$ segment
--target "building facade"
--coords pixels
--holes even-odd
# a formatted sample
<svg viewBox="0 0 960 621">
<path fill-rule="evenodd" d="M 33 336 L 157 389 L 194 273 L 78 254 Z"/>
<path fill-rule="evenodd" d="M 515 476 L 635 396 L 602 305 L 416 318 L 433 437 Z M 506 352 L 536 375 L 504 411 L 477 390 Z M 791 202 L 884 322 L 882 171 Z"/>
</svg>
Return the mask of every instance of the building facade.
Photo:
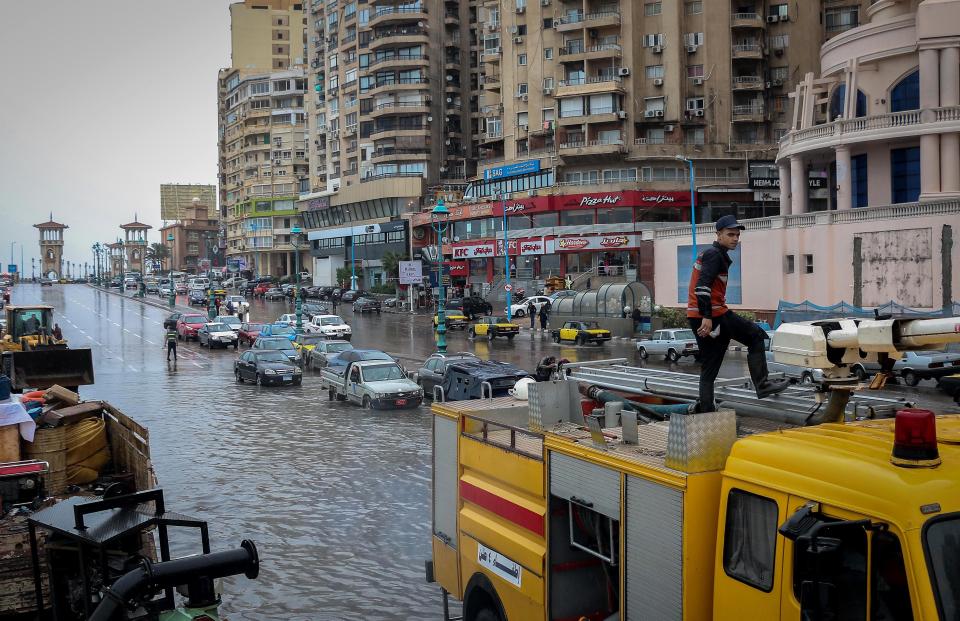
<svg viewBox="0 0 960 621">
<path fill-rule="evenodd" d="M 138 222 L 135 216 L 134 221 L 120 226 L 124 233 L 123 239 L 124 243 L 123 248 L 126 255 L 126 269 L 129 271 L 137 271 L 142 275 L 146 273 L 146 253 L 148 244 L 147 235 L 152 226 Z"/>
<path fill-rule="evenodd" d="M 232 67 L 221 70 L 218 80 L 220 214 L 223 223 L 224 251 L 228 258 L 237 260 L 241 269 L 249 269 L 260 275 L 286 276 L 293 274 L 297 250 L 291 240 L 291 230 L 301 225 L 295 202 L 301 192 L 310 190 L 304 101 L 307 85 L 305 66 L 306 15 L 303 4 L 281 0 L 247 1 L 231 5 Z"/>
<path fill-rule="evenodd" d="M 46 222 L 33 225 L 39 230 L 40 236 L 39 240 L 41 261 L 41 277 L 56 279 L 63 277 L 63 253 L 64 241 L 63 232 L 69 226 L 54 221 L 51 212 L 50 219 Z M 24 270 L 21 265 L 20 270 Z"/>
<path fill-rule="evenodd" d="M 782 214 L 798 214 L 825 208 L 843 210 L 880 204 L 949 199 L 960 195 L 960 0 L 879 0 L 865 10 L 866 22 L 833 38 L 821 47 L 819 77 L 807 73 L 791 95 L 795 103 L 791 129 L 783 139 L 777 161 Z M 810 195 L 806 179 L 812 174 L 827 179 L 828 192 L 818 201 Z"/>
<path fill-rule="evenodd" d="M 213 264 L 218 250 L 218 236 L 220 227 L 214 206 L 209 207 L 198 202 L 183 209 L 182 218 L 160 229 L 162 243 L 167 246 L 169 255 L 167 262 L 169 269 L 191 273 L 202 271 L 203 261 L 206 260 Z"/>
</svg>

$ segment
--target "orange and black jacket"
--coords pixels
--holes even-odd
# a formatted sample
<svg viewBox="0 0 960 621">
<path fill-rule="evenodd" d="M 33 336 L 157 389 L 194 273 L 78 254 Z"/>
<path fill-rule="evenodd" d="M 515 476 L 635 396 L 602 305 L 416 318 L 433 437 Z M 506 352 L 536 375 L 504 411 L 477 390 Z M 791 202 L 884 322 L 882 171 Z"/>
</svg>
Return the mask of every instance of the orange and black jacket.
<svg viewBox="0 0 960 621">
<path fill-rule="evenodd" d="M 705 250 L 694 264 L 688 290 L 687 318 L 718 317 L 728 312 L 725 299 L 729 267 L 733 262 L 728 255 L 727 249 L 714 242 L 711 247 Z"/>
</svg>

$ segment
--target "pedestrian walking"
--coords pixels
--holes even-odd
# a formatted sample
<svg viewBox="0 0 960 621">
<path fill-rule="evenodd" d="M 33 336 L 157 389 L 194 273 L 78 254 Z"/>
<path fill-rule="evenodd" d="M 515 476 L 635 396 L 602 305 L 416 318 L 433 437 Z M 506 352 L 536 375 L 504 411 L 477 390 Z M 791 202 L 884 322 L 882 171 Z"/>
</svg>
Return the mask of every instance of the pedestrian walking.
<svg viewBox="0 0 960 621">
<path fill-rule="evenodd" d="M 544 303 L 541 307 L 539 312 L 539 316 L 541 331 L 546 331 L 548 323 L 549 313 L 549 308 L 550 308 L 548 303 Z"/>
<path fill-rule="evenodd" d="M 741 233 L 744 228 L 732 214 L 719 218 L 715 225 L 717 240 L 700 254 L 693 266 L 688 289 L 687 318 L 696 336 L 702 363 L 699 385 L 699 399 L 696 412 L 711 412 L 716 410 L 714 399 L 714 385 L 731 339 L 748 346 L 747 363 L 758 398 L 764 398 L 783 391 L 788 387 L 788 380 L 769 380 L 764 348 L 765 333 L 756 325 L 728 309 L 725 299 L 729 268 L 732 263 L 728 253 L 738 247 Z"/>
<path fill-rule="evenodd" d="M 528 304 L 527 310 L 530 320 L 530 328 L 532 332 L 535 328 L 537 313 L 537 308 L 531 300 Z"/>
<path fill-rule="evenodd" d="M 168 328 L 165 335 L 166 351 L 166 358 L 169 362 L 171 351 L 175 362 L 177 359 L 177 339 L 178 335 L 176 329 L 172 328 Z"/>
</svg>

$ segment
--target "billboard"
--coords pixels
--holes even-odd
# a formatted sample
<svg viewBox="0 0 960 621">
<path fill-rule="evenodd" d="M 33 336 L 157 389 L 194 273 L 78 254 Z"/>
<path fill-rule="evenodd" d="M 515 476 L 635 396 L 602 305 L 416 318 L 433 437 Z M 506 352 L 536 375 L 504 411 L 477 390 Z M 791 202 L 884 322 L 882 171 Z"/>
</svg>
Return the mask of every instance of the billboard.
<svg viewBox="0 0 960 621">
<path fill-rule="evenodd" d="M 422 271 L 422 261 L 399 261 L 399 281 L 401 285 L 420 284 L 423 278 Z"/>
<path fill-rule="evenodd" d="M 193 197 L 199 198 L 201 204 L 209 208 L 208 217 L 214 218 L 213 213 L 217 207 L 216 186 L 199 184 L 161 184 L 160 188 L 161 200 L 161 220 L 182 220 L 187 209 L 192 206 Z"/>
<path fill-rule="evenodd" d="M 677 247 L 677 303 L 686 304 L 688 300 L 688 291 L 692 268 L 691 254 L 692 250 L 691 244 Z M 732 263 L 729 268 L 726 295 L 726 303 L 731 304 L 742 304 L 741 258 L 740 247 L 728 253 Z M 709 246 L 709 244 L 698 245 L 698 254 L 702 254 Z"/>
</svg>

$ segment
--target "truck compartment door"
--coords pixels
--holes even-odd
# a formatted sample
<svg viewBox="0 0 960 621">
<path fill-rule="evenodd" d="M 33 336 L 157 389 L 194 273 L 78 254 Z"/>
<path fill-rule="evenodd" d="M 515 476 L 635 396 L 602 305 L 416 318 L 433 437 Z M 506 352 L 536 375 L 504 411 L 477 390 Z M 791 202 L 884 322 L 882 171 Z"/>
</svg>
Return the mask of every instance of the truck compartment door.
<svg viewBox="0 0 960 621">
<path fill-rule="evenodd" d="M 458 498 L 458 421 L 440 416 L 433 416 L 433 471 L 432 502 L 432 544 L 434 568 L 434 577 L 442 588 L 458 597 L 461 595 L 457 526 Z"/>
<path fill-rule="evenodd" d="M 595 511 L 613 519 L 619 521 L 620 517 L 620 477 L 617 471 L 610 469 L 559 453 L 550 452 L 550 494 L 589 507 Z"/>
<path fill-rule="evenodd" d="M 624 572 L 626 620 L 656 619 L 660 621 L 683 621 L 682 589 L 683 539 L 683 497 L 681 491 L 632 476 L 626 476 L 625 562 Z"/>
</svg>

